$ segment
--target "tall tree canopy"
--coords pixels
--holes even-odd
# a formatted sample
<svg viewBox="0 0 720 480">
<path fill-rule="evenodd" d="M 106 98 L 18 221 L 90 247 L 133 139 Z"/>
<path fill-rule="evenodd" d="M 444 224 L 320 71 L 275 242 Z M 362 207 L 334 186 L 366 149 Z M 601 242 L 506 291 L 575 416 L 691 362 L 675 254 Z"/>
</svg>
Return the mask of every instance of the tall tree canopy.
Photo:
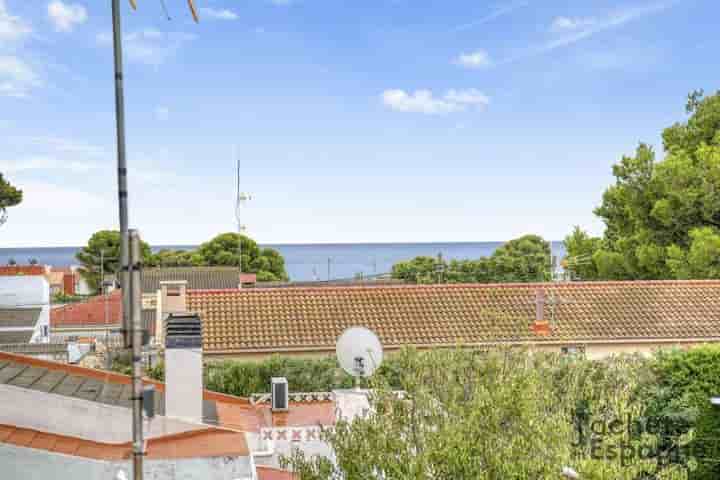
<svg viewBox="0 0 720 480">
<path fill-rule="evenodd" d="M 653 147 L 641 143 L 633 156 L 625 156 L 612 168 L 616 181 L 603 194 L 602 203 L 594 212 L 605 222 L 606 230 L 603 239 L 594 239 L 580 251 L 573 241 L 578 239 L 576 231 L 566 240 L 569 256 L 591 253 L 593 267 L 582 272 L 586 279 L 661 279 L 684 278 L 720 278 L 720 265 L 715 254 L 720 250 L 720 93 L 704 98 L 701 91 L 690 94 L 686 109 L 690 116 L 686 122 L 674 124 L 662 132 L 663 144 L 666 155 L 662 161 L 657 161 Z"/>
<path fill-rule="evenodd" d="M 4 178 L 2 173 L 0 173 L 0 210 L 18 205 L 22 200 L 23 196 L 22 191 L 11 184 Z"/>
<path fill-rule="evenodd" d="M 525 235 L 501 245 L 491 256 L 472 260 L 453 260 L 446 262 L 442 258 L 420 257 L 395 264 L 392 270 L 393 277 L 413 283 L 467 283 L 480 282 L 484 283 L 503 282 L 525 282 L 544 281 L 550 279 L 550 243 L 536 235 Z"/>
<path fill-rule="evenodd" d="M 103 230 L 94 233 L 88 241 L 87 245 L 82 248 L 76 255 L 77 260 L 81 263 L 82 267 L 80 271 L 90 287 L 95 290 L 99 290 L 101 279 L 101 258 L 102 260 L 102 269 L 104 273 L 111 274 L 117 273 L 119 269 L 120 247 L 120 232 L 115 230 Z M 144 264 L 148 262 L 152 255 L 149 245 L 145 242 L 141 242 L 141 252 Z"/>
<path fill-rule="evenodd" d="M 238 243 L 242 241 L 242 268 L 244 272 L 257 274 L 258 281 L 283 281 L 288 279 L 283 258 L 277 251 L 269 248 L 260 248 L 254 240 L 236 233 L 225 233 L 217 236 L 193 250 L 183 250 L 163 249 L 153 254 L 149 245 L 143 241 L 142 246 L 143 263 L 148 267 L 207 266 L 239 266 Z M 92 288 L 99 288 L 100 250 L 104 251 L 104 270 L 108 273 L 117 273 L 120 243 L 120 235 L 118 231 L 101 231 L 93 234 L 88 243 L 76 256 L 83 266 L 81 272 Z"/>
<path fill-rule="evenodd" d="M 204 265 L 239 265 L 240 255 L 242 256 L 242 272 L 256 273 L 259 281 L 280 281 L 288 279 L 283 258 L 276 250 L 269 248 L 260 248 L 255 241 L 246 236 L 235 233 L 223 233 L 200 245 L 196 252 Z"/>
</svg>

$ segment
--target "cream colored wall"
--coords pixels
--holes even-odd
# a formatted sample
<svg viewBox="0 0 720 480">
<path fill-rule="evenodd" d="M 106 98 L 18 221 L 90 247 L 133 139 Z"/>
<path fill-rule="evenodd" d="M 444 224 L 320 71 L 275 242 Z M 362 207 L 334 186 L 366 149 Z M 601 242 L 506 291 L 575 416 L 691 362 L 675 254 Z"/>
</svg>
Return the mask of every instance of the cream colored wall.
<svg viewBox="0 0 720 480">
<path fill-rule="evenodd" d="M 545 352 L 561 353 L 563 347 L 584 347 L 587 359 L 602 359 L 613 355 L 628 354 L 639 354 L 647 356 L 652 355 L 657 349 L 680 348 L 687 348 L 707 342 L 633 342 L 627 343 L 584 344 L 580 343 L 554 344 L 550 345 L 544 344 L 529 345 L 530 350 Z M 306 352 L 280 351 L 275 353 L 269 352 L 250 352 L 235 354 L 215 354 L 205 351 L 204 356 L 206 361 L 219 361 L 228 359 L 248 361 L 262 361 L 276 354 L 283 356 L 289 356 L 301 358 L 318 358 L 336 355 L 334 350 Z"/>
</svg>

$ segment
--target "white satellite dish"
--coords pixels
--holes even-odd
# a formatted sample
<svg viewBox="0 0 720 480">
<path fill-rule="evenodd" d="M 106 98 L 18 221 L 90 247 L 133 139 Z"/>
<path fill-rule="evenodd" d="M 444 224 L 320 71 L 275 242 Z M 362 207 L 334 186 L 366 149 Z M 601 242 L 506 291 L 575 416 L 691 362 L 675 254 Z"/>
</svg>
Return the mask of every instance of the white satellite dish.
<svg viewBox="0 0 720 480">
<path fill-rule="evenodd" d="M 383 356 L 382 346 L 377 336 L 371 330 L 361 327 L 352 327 L 345 330 L 339 338 L 336 347 L 336 352 L 339 363 L 343 370 L 352 376 L 357 377 L 369 377 L 378 369 L 381 364 Z"/>
</svg>

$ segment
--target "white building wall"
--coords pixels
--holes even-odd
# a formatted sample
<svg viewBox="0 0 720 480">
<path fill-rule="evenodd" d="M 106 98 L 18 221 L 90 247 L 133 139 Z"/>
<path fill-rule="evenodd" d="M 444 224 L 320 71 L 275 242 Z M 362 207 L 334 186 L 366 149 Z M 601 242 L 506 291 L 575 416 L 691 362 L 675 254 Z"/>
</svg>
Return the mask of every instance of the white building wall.
<svg viewBox="0 0 720 480">
<path fill-rule="evenodd" d="M 7 444 L 0 444 L 0 463 L 3 480 L 43 480 L 54 479 L 115 480 L 119 470 L 124 470 L 127 478 L 132 478 L 130 461 L 117 462 L 101 461 L 65 455 L 36 449 L 20 447 Z M 251 457 L 211 457 L 209 458 L 154 460 L 146 459 L 143 468 L 145 478 L 156 480 L 255 480 L 255 469 Z"/>
<path fill-rule="evenodd" d="M 203 378 L 202 349 L 196 349 L 166 348 L 165 353 L 165 410 L 167 416 L 193 422 L 201 422 L 203 411 Z"/>
<path fill-rule="evenodd" d="M 0 424 L 10 425 L 106 443 L 122 443 L 132 440 L 132 411 L 128 408 L 113 406 L 66 396 L 45 393 L 38 391 L 2 384 L 0 388 Z M 151 422 L 145 422 L 146 438 L 150 438 L 206 428 L 205 425 L 190 423 L 157 415 Z M 43 406 L 39 408 L 27 408 L 30 406 Z"/>
</svg>

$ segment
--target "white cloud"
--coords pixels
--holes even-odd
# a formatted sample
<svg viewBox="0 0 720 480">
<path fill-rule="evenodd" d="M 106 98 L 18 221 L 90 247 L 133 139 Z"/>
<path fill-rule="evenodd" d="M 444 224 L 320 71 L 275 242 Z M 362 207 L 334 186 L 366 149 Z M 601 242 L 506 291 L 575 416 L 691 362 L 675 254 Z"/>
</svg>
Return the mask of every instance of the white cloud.
<svg viewBox="0 0 720 480">
<path fill-rule="evenodd" d="M 11 15 L 9 13 L 4 0 L 0 0 L 0 42 L 11 42 L 20 40 L 26 36 L 32 31 L 29 25 L 23 21 L 20 17 Z"/>
<path fill-rule="evenodd" d="M 208 8 L 199 8 L 201 16 L 214 19 L 225 20 L 237 20 L 239 17 L 239 15 L 233 11 L 228 9 L 217 9 L 206 7 Z"/>
<path fill-rule="evenodd" d="M 66 160 L 51 156 L 33 156 L 15 160 L 4 160 L 0 161 L 0 170 L 10 173 L 25 172 L 32 171 L 63 170 L 75 173 L 86 173 L 92 170 L 99 168 L 98 164 L 80 161 Z"/>
<path fill-rule="evenodd" d="M 492 65 L 492 61 L 486 51 L 482 50 L 478 50 L 470 53 L 461 53 L 455 61 L 455 63 L 464 67 L 476 69 L 488 67 Z"/>
<path fill-rule="evenodd" d="M 54 26 L 56 31 L 61 32 L 71 32 L 77 26 L 87 21 L 88 17 L 86 8 L 79 4 L 66 4 L 59 0 L 54 0 L 48 4 L 47 11 L 50 19 Z"/>
<path fill-rule="evenodd" d="M 169 108 L 164 106 L 159 106 L 154 109 L 155 118 L 159 121 L 167 121 L 169 117 Z"/>
<path fill-rule="evenodd" d="M 564 32 L 587 28 L 595 24 L 598 21 L 594 18 L 589 17 L 587 18 L 559 16 L 554 19 L 550 29 L 554 32 Z"/>
<path fill-rule="evenodd" d="M 395 111 L 412 113 L 435 114 L 445 114 L 465 111 L 469 106 L 482 107 L 489 103 L 489 98 L 476 89 L 458 90 L 451 89 L 442 97 L 434 97 L 432 92 L 428 90 L 418 90 L 413 93 L 408 93 L 400 89 L 392 89 L 382 92 L 382 98 L 384 105 Z"/>
<path fill-rule="evenodd" d="M 123 41 L 123 50 L 127 57 L 132 62 L 155 66 L 159 66 L 175 54 L 184 44 L 195 39 L 195 35 L 179 32 L 163 32 L 153 29 L 146 29 L 134 32 L 125 35 Z M 103 46 L 108 46 L 112 45 L 112 35 L 109 33 L 101 33 L 96 36 L 97 43 Z"/>
<path fill-rule="evenodd" d="M 510 63 L 518 60 L 543 54 L 569 46 L 600 33 L 622 27 L 626 24 L 661 12 L 676 4 L 679 0 L 667 0 L 638 6 L 632 6 L 617 10 L 602 18 L 595 18 L 589 23 L 575 27 L 576 20 L 568 18 L 559 22 L 567 33 L 542 44 L 532 46 L 516 56 L 507 59 L 502 63 Z M 584 20 L 588 22 L 589 18 Z"/>
<path fill-rule="evenodd" d="M 481 106 L 485 106 L 489 104 L 489 97 L 476 89 L 472 88 L 471 89 L 461 90 L 456 90 L 452 89 L 448 91 L 444 97 L 446 101 L 452 102 L 458 104 Z"/>
<path fill-rule="evenodd" d="M 103 157 L 108 155 L 108 151 L 101 147 L 77 140 L 58 137 L 46 136 L 31 136 L 29 137 L 22 137 L 17 140 L 23 143 L 29 145 L 29 148 L 40 148 L 48 151 L 81 155 L 92 157 Z"/>
<path fill-rule="evenodd" d="M 21 98 L 28 96 L 33 88 L 40 86 L 42 82 L 39 76 L 31 66 L 17 56 L 0 56 L 0 96 L 5 96 Z"/>
<path fill-rule="evenodd" d="M 520 0 L 499 6 L 488 14 L 474 21 L 460 25 L 451 30 L 454 32 L 462 31 L 485 24 L 496 19 L 509 14 L 529 4 L 529 0 Z"/>
</svg>

